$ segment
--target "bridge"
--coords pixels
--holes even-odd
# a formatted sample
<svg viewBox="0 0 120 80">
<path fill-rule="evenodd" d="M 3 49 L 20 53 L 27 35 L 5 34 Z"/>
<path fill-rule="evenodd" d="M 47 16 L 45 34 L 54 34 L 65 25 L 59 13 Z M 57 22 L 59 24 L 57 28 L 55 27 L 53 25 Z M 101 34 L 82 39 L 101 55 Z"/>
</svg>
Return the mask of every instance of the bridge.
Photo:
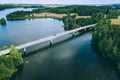
<svg viewBox="0 0 120 80">
<path fill-rule="evenodd" d="M 31 46 L 45 42 L 50 41 L 50 45 L 52 45 L 54 39 L 59 38 L 57 37 L 63 36 L 67 34 L 73 34 L 73 37 L 77 31 L 85 30 L 85 32 L 87 28 L 88 29 L 95 27 L 96 24 L 91 24 L 93 25 L 89 25 L 87 26 L 81 27 L 71 30 L 59 33 L 55 35 L 53 35 L 40 39 L 26 43 L 15 47 L 19 50 L 23 49 L 24 51 L 25 52 L 26 52 L 26 48 L 30 47 Z M 0 57 L 2 55 L 9 54 L 10 53 L 10 49 L 5 49 L 7 50 L 0 51 Z"/>
</svg>

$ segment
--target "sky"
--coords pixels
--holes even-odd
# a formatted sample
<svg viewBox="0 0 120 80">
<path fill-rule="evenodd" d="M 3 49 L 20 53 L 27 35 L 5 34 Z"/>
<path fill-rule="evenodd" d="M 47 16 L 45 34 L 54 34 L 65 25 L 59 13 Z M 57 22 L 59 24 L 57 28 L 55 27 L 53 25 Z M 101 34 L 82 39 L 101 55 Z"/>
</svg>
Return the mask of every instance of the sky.
<svg viewBox="0 0 120 80">
<path fill-rule="evenodd" d="M 0 4 L 11 3 L 17 3 L 30 4 L 109 4 L 120 3 L 120 0 L 0 0 Z"/>
</svg>

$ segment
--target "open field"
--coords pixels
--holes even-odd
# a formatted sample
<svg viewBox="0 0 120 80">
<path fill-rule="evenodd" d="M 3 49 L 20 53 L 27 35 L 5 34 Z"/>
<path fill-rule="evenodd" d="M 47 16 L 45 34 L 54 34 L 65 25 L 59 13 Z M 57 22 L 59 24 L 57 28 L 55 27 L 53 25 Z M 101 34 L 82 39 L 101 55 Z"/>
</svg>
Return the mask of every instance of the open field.
<svg viewBox="0 0 120 80">
<path fill-rule="evenodd" d="M 61 14 L 49 13 L 34 13 L 29 16 L 31 17 L 54 17 L 61 18 L 68 15 L 64 14 Z"/>
<path fill-rule="evenodd" d="M 39 17 L 54 17 L 52 18 L 56 17 L 55 18 L 63 19 L 61 18 L 68 15 L 66 14 L 61 14 L 49 13 L 35 13 L 31 14 L 29 16 L 27 15 L 26 17 L 36 17 L 34 18 Z M 79 16 L 75 13 L 72 13 L 72 15 L 76 15 L 75 14 L 77 15 L 76 18 L 91 18 L 91 16 Z"/>
<path fill-rule="evenodd" d="M 118 19 L 111 19 L 111 24 L 115 24 L 120 25 L 120 16 L 118 16 Z"/>
</svg>

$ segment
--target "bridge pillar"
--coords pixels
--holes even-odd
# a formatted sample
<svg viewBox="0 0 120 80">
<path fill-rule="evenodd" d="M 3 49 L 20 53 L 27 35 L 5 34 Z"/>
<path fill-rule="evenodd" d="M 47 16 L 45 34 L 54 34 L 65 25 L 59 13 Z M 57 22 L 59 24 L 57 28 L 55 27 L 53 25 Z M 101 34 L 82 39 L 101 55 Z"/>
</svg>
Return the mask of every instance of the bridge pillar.
<svg viewBox="0 0 120 80">
<path fill-rule="evenodd" d="M 53 42 L 53 40 L 50 40 L 50 46 L 52 46 Z"/>
<path fill-rule="evenodd" d="M 75 37 L 75 32 L 74 33 L 73 31 L 72 36 Z"/>
<path fill-rule="evenodd" d="M 91 27 L 87 28 L 90 30 L 93 28 Z"/>
<path fill-rule="evenodd" d="M 23 49 L 24 55 L 26 52 L 26 48 Z"/>
<path fill-rule="evenodd" d="M 89 30 L 94 30 L 94 27 L 90 27 Z"/>
<path fill-rule="evenodd" d="M 93 29 L 94 30 L 95 30 L 95 26 L 91 28 Z"/>
<path fill-rule="evenodd" d="M 86 29 L 83 30 L 86 31 Z"/>
</svg>

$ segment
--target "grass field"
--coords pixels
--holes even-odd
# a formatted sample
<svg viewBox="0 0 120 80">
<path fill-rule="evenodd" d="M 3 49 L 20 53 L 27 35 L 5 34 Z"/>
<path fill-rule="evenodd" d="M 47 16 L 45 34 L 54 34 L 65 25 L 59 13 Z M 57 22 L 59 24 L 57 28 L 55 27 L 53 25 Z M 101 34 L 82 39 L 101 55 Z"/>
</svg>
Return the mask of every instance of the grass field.
<svg viewBox="0 0 120 80">
<path fill-rule="evenodd" d="M 117 19 L 111 19 L 111 24 L 115 24 L 120 25 L 120 17 L 119 15 Z"/>
<path fill-rule="evenodd" d="M 60 19 L 65 16 L 67 16 L 67 14 L 61 14 L 49 13 L 34 13 L 29 16 L 30 17 L 51 17 L 60 18 Z M 76 14 L 77 15 L 76 18 L 91 18 L 91 16 L 79 16 L 75 13 L 72 13 L 72 15 Z M 27 17 L 28 17 L 28 16 L 27 15 Z"/>
</svg>

